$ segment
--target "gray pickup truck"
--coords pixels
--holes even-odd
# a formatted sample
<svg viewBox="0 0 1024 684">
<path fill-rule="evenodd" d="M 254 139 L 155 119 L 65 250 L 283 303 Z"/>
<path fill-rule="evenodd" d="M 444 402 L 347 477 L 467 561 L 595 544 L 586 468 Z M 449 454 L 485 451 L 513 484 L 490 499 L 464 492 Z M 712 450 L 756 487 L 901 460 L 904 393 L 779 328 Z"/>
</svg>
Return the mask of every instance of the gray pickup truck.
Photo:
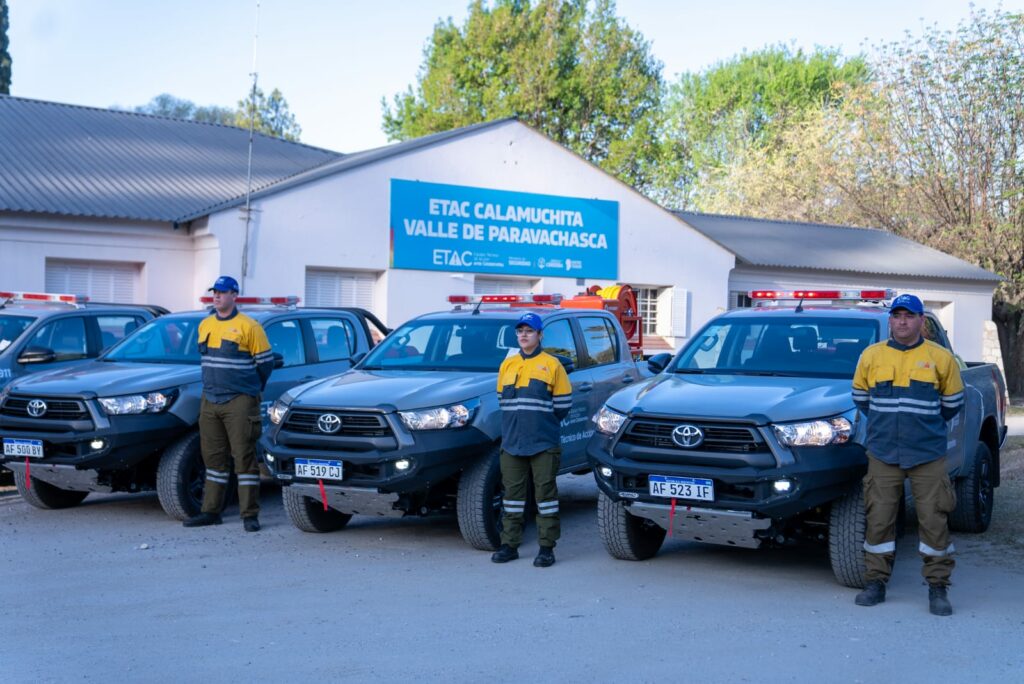
<svg viewBox="0 0 1024 684">
<path fill-rule="evenodd" d="M 652 557 L 660 548 L 670 525 L 675 538 L 752 548 L 808 538 L 828 543 L 832 569 L 840 584 L 862 586 L 864 521 L 861 479 L 866 469 L 863 422 L 851 399 L 851 379 L 862 349 L 888 336 L 886 306 L 810 306 L 775 306 L 732 310 L 710 321 L 674 358 L 665 353 L 648 361 L 656 376 L 611 397 L 596 418 L 597 429 L 587 449 L 599 488 L 599 529 L 606 549 L 615 558 L 637 560 Z M 1006 390 L 1000 370 L 992 364 L 962 364 L 966 409 L 949 423 L 947 463 L 959 501 L 950 518 L 951 529 L 964 532 L 984 532 L 991 520 L 994 490 L 999 483 L 999 454 L 1005 435 Z M 927 313 L 926 337 L 949 349 L 948 337 L 934 316 Z"/>
<path fill-rule="evenodd" d="M 573 407 L 562 423 L 562 458 L 560 474 L 587 470 L 585 446 L 593 431 L 592 416 L 613 392 L 640 379 L 619 321 L 606 311 L 558 307 L 516 308 L 468 306 L 415 318 L 397 328 L 350 372 L 289 390 L 268 411 L 272 426 L 260 440 L 265 464 L 282 486 L 285 506 L 293 525 L 306 532 L 324 532 L 342 529 L 354 514 L 397 517 L 455 510 L 463 538 L 475 548 L 492 550 L 498 547 L 502 493 L 498 461 L 501 431 L 496 385 L 498 367 L 507 356 L 519 352 L 514 328 L 522 312 L 535 311 L 544 321 L 542 346 L 565 364 L 573 389 Z"/>
<path fill-rule="evenodd" d="M 94 361 L 46 373 L 37 373 L 11 383 L 0 390 L 0 439 L 5 447 L 1 465 L 13 471 L 20 495 L 37 508 L 62 508 L 77 505 L 91 492 L 128 492 L 156 490 L 162 507 L 173 519 L 184 519 L 199 512 L 205 471 L 200 455 L 197 425 L 201 390 L 197 329 L 207 310 L 164 315 L 143 325 Z M 373 348 L 372 325 L 383 336 L 387 330 L 372 314 L 361 309 L 300 308 L 288 305 L 244 306 L 245 312 L 263 325 L 276 357 L 276 366 L 265 390 L 263 408 L 292 386 L 343 371 Z"/>
</svg>

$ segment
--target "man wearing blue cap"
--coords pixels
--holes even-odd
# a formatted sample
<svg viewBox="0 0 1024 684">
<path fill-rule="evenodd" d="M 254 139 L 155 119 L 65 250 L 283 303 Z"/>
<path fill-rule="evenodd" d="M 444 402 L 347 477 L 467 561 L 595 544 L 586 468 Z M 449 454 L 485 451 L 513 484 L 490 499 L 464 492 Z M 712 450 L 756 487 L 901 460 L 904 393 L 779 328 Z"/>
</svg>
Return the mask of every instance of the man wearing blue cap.
<svg viewBox="0 0 1024 684">
<path fill-rule="evenodd" d="M 904 479 L 910 480 L 919 522 L 919 552 L 923 559 L 923 575 L 929 585 L 929 609 L 932 614 L 945 616 L 953 614 L 947 591 L 954 562 L 951 555 L 954 549 L 947 526 L 947 516 L 955 507 L 955 494 L 946 469 L 947 422 L 963 409 L 963 385 L 957 360 L 946 348 L 923 338 L 924 308 L 920 298 L 904 293 L 891 301 L 889 323 L 891 338 L 864 349 L 853 378 L 853 400 L 867 419 L 868 470 L 863 482 L 866 519 L 865 544 L 865 588 L 856 596 L 856 605 L 873 606 L 884 601 L 896 550 L 896 519 L 904 493 Z"/>
<path fill-rule="evenodd" d="M 233 460 L 238 483 L 239 501 L 244 530 L 251 532 L 259 531 L 259 472 L 255 448 L 261 429 L 259 398 L 273 369 L 273 354 L 265 332 L 258 322 L 238 311 L 234 304 L 240 288 L 231 276 L 221 276 L 209 289 L 213 294 L 213 312 L 200 323 L 198 332 L 203 388 L 199 421 L 201 450 L 206 470 L 202 513 L 184 521 L 184 527 L 194 527 L 221 524 L 221 515 Z"/>
<path fill-rule="evenodd" d="M 497 389 L 502 415 L 502 444 L 500 464 L 504 489 L 501 546 L 490 558 L 494 563 L 505 563 L 519 558 L 518 549 L 522 537 L 529 478 L 532 472 L 538 511 L 537 522 L 540 550 L 534 561 L 536 567 L 550 567 L 555 561 L 553 550 L 560 535 L 559 505 L 556 478 L 560 461 L 560 422 L 568 414 L 572 404 L 572 389 L 565 370 L 558 358 L 541 350 L 543 322 L 537 313 L 525 313 L 517 320 L 516 331 L 520 352 L 504 361 L 499 369 Z"/>
</svg>

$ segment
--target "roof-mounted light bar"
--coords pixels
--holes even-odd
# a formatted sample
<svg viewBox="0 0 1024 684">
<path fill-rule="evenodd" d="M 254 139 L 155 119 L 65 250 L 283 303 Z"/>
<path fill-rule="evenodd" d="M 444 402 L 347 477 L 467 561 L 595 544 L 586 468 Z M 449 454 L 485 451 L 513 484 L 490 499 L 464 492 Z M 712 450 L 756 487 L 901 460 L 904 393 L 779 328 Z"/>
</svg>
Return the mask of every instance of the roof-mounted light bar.
<svg viewBox="0 0 1024 684">
<path fill-rule="evenodd" d="M 483 294 L 481 295 L 450 295 L 447 299 L 450 304 L 502 303 L 513 304 L 535 303 L 540 304 L 559 304 L 563 298 L 561 294 Z"/>
<path fill-rule="evenodd" d="M 89 297 L 82 295 L 50 293 L 40 293 L 13 291 L 0 291 L 0 300 L 11 301 L 19 301 L 49 303 L 82 304 L 89 301 Z"/>
<path fill-rule="evenodd" d="M 289 296 L 274 296 L 270 297 L 250 296 L 239 296 L 235 298 L 235 303 L 243 305 L 264 305 L 287 306 L 295 306 L 302 300 L 297 296 L 291 295 Z M 200 302 L 204 304 L 213 304 L 213 296 L 209 295 L 200 296 Z"/>
<path fill-rule="evenodd" d="M 841 290 L 837 289 L 825 290 L 807 290 L 782 291 L 776 290 L 752 290 L 748 292 L 748 297 L 752 300 L 760 301 L 769 300 L 807 300 L 811 299 L 826 300 L 871 301 L 877 301 L 885 299 L 890 299 L 896 296 L 896 291 L 892 289 L 859 289 Z"/>
</svg>

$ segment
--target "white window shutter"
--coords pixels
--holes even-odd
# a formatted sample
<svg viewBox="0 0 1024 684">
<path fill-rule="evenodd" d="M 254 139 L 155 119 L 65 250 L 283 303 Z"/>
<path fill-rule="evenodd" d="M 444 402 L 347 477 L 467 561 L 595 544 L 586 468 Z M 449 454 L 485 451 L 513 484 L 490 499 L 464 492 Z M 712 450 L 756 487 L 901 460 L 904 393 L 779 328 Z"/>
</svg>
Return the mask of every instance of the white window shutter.
<svg viewBox="0 0 1024 684">
<path fill-rule="evenodd" d="M 689 337 L 688 297 L 688 290 L 680 287 L 672 287 L 671 323 L 672 335 L 675 337 Z"/>
<path fill-rule="evenodd" d="M 309 268 L 306 273 L 305 295 L 303 305 L 311 307 L 358 307 L 372 310 L 373 302 L 373 293 L 376 275 L 372 273 L 326 269 L 317 269 Z"/>
<path fill-rule="evenodd" d="M 135 303 L 136 282 L 139 276 L 139 265 L 131 263 L 46 260 L 45 289 L 49 292 L 86 295 L 93 301 L 123 303 Z"/>
</svg>

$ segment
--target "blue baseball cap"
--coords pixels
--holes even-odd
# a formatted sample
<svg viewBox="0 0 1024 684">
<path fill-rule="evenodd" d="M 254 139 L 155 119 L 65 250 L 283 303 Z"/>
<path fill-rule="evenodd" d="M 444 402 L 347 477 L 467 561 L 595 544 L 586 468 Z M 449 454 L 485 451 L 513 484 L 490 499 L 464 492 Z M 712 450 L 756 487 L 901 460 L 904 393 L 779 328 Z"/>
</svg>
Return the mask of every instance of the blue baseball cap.
<svg viewBox="0 0 1024 684">
<path fill-rule="evenodd" d="M 890 313 L 900 308 L 905 309 L 910 312 L 919 315 L 924 314 L 924 309 L 922 301 L 916 296 L 911 294 L 901 294 L 892 300 L 890 307 Z"/>
<path fill-rule="evenodd" d="M 543 325 L 541 317 L 535 313 L 524 313 L 518 320 L 516 327 L 525 325 L 538 332 L 542 331 Z"/>
<path fill-rule="evenodd" d="M 238 283 L 233 277 L 222 275 L 215 282 L 207 291 L 230 292 L 238 293 L 240 291 Z"/>
</svg>

